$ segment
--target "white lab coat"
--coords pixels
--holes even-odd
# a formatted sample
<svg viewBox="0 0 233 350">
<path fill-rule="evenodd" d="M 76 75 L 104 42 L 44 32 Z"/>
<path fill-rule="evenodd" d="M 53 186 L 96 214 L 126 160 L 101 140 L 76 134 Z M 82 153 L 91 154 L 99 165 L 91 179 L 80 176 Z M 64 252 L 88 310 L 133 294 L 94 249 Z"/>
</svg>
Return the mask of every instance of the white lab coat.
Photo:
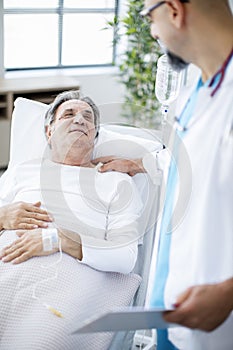
<svg viewBox="0 0 233 350">
<path fill-rule="evenodd" d="M 184 176 L 177 187 L 177 199 L 181 193 L 187 202 L 179 218 L 174 220 L 176 226 L 172 233 L 168 277 L 165 289 L 165 303 L 168 308 L 173 304 L 179 294 L 190 286 L 195 285 L 220 282 L 233 276 L 233 130 L 233 61 L 232 59 L 221 87 L 214 97 L 210 97 L 211 88 L 201 88 L 194 114 L 190 121 L 186 135 L 183 139 L 184 146 L 188 156 L 185 162 L 179 161 L 179 167 Z M 216 330 L 210 333 L 194 331 L 182 327 L 169 329 L 169 338 L 177 348 L 184 350 L 233 350 L 233 312 L 226 322 Z M 188 98 L 177 101 L 177 115 L 178 117 Z M 161 164 L 158 159 L 164 156 L 157 154 L 157 164 Z"/>
</svg>

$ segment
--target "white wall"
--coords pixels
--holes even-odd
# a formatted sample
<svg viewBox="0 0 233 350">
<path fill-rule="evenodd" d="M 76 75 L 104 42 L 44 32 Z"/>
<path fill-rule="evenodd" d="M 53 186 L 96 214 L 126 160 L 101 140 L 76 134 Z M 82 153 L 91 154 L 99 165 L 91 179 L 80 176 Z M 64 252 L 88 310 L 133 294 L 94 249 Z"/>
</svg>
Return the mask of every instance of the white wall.
<svg viewBox="0 0 233 350">
<path fill-rule="evenodd" d="M 121 116 L 121 105 L 123 101 L 124 90 L 123 86 L 119 82 L 117 77 L 113 74 L 109 74 L 105 74 L 86 76 L 78 76 L 77 79 L 79 80 L 82 92 L 84 94 L 89 96 L 95 101 L 99 108 L 101 113 L 101 120 L 103 123 L 120 122 L 124 121 Z"/>
</svg>

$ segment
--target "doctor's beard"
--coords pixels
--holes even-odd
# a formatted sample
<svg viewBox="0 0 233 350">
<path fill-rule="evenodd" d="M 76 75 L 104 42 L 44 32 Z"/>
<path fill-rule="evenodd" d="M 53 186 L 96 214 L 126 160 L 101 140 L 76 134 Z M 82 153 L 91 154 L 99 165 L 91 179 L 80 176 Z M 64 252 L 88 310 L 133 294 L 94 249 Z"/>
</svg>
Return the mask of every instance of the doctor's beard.
<svg viewBox="0 0 233 350">
<path fill-rule="evenodd" d="M 166 47 L 161 41 L 162 40 L 158 40 L 158 42 L 162 50 L 168 57 L 168 61 L 170 65 L 175 71 L 179 72 L 184 69 L 189 65 L 189 63 L 185 61 L 180 57 L 173 53 L 168 49 Z"/>
<path fill-rule="evenodd" d="M 168 49 L 166 53 L 168 57 L 168 61 L 171 66 L 174 70 L 178 72 L 184 69 L 188 66 L 189 63 L 188 63 L 178 56 L 177 56 L 169 51 Z"/>
</svg>

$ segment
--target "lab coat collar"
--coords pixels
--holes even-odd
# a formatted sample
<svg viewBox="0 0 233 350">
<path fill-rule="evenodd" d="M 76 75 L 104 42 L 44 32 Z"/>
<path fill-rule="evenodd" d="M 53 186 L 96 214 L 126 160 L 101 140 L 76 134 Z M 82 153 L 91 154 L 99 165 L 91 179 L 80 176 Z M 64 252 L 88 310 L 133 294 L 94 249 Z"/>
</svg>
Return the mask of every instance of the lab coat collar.
<svg viewBox="0 0 233 350">
<path fill-rule="evenodd" d="M 199 92 L 195 110 L 195 117 L 191 119 L 186 127 L 188 127 L 194 122 L 194 118 L 197 120 L 201 114 L 205 111 L 209 104 L 211 105 L 212 99 L 217 98 L 221 95 L 221 91 L 225 90 L 229 85 L 233 83 L 233 59 L 231 59 L 227 68 L 225 76 L 220 88 L 218 92 L 212 98 L 211 93 L 213 91 L 213 87 L 209 87 L 208 85 L 204 85 L 201 87 Z M 190 87 L 183 87 L 180 96 L 177 101 L 176 108 L 176 119 L 178 119 L 182 112 L 188 102 L 188 100 L 196 87 L 200 78 L 199 76 Z"/>
</svg>

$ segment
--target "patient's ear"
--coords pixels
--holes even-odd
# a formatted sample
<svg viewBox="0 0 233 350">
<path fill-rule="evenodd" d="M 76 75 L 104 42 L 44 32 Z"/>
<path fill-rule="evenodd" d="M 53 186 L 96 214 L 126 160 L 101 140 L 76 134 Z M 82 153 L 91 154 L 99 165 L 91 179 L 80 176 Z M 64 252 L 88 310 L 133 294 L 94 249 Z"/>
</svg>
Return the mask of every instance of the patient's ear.
<svg viewBox="0 0 233 350">
<path fill-rule="evenodd" d="M 45 132 L 47 139 L 49 145 L 51 145 L 52 128 L 51 125 L 46 125 L 45 128 Z"/>
</svg>

